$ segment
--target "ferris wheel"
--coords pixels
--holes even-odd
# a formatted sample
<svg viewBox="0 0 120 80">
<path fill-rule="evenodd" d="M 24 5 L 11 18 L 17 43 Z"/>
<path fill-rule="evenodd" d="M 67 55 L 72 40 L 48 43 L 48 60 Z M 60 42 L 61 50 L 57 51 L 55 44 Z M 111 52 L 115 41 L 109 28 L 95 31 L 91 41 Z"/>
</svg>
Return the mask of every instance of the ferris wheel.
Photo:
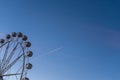
<svg viewBox="0 0 120 80">
<path fill-rule="evenodd" d="M 30 49 L 31 45 L 31 44 L 28 40 L 28 38 L 25 34 L 24 36 L 21 32 L 15 33 L 17 32 L 12 32 L 12 34 L 7 34 L 5 39 L 0 39 L 0 80 L 29 80 L 29 78 L 27 76 L 28 69 L 29 71 L 32 67 L 32 64 L 28 61 L 30 61 L 30 57 L 32 57 L 33 53 Z"/>
</svg>

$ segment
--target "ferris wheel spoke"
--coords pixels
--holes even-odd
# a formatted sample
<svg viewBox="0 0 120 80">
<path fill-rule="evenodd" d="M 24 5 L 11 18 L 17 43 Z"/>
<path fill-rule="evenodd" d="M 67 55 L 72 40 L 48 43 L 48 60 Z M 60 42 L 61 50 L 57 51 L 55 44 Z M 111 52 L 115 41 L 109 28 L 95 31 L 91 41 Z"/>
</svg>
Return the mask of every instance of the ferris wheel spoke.
<svg viewBox="0 0 120 80">
<path fill-rule="evenodd" d="M 15 73 L 13 74 L 6 74 L 1 76 L 10 76 L 21 75 L 21 73 Z"/>
<path fill-rule="evenodd" d="M 4 64 L 8 53 L 9 45 L 11 43 L 8 43 L 8 44 L 5 51 L 2 61 L 2 64 Z"/>
<path fill-rule="evenodd" d="M 18 57 L 5 68 L 4 67 L 2 74 L 3 72 L 3 74 L 7 71 L 19 60 L 23 55 L 22 53 L 19 57 Z"/>
<path fill-rule="evenodd" d="M 8 65 L 10 61 L 13 56 L 16 49 L 19 43 L 17 43 L 15 47 L 14 47 L 12 51 L 8 57 L 5 63 L 4 64 L 6 67 Z"/>
<path fill-rule="evenodd" d="M 0 47 L 1 48 L 2 47 L 9 42 L 11 42 L 9 41 L 5 43 L 3 43 Z"/>
<path fill-rule="evenodd" d="M 0 54 L 0 69 L 2 65 L 2 56 Z M 2 48 L 0 48 L 0 53 L 2 53 Z"/>
</svg>

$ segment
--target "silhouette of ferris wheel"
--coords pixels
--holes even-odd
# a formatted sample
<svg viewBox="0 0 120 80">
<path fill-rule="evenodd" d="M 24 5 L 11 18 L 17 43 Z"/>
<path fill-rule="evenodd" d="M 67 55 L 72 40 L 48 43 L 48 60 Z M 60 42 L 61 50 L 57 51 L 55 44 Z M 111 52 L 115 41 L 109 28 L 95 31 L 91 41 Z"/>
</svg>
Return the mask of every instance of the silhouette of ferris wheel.
<svg viewBox="0 0 120 80">
<path fill-rule="evenodd" d="M 32 68 L 32 64 L 30 63 L 29 62 L 29 58 L 32 57 L 33 54 L 31 50 L 30 51 L 31 44 L 28 40 L 28 37 L 27 36 L 22 34 L 21 32 L 15 33 L 17 32 L 12 32 L 12 34 L 7 34 L 5 39 L 0 39 L 0 80 L 29 80 L 29 77 L 28 79 L 27 74 L 28 70 Z"/>
</svg>

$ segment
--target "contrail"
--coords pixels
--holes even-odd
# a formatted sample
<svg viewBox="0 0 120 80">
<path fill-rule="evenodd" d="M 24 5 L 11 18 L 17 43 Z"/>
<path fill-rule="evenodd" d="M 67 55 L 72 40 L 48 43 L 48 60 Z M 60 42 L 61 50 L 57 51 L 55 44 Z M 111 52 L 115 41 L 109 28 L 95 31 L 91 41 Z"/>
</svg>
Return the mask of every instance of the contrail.
<svg viewBox="0 0 120 80">
<path fill-rule="evenodd" d="M 44 54 L 43 54 L 39 56 L 44 56 L 55 53 L 56 52 L 61 50 L 63 48 L 61 47 L 57 48 L 56 48 Z"/>
<path fill-rule="evenodd" d="M 33 59 L 38 59 L 38 58 L 52 54 L 61 50 L 63 47 L 58 47 L 60 48 L 56 48 L 51 50 L 50 51 L 43 54 L 39 55 L 35 58 Z"/>
</svg>

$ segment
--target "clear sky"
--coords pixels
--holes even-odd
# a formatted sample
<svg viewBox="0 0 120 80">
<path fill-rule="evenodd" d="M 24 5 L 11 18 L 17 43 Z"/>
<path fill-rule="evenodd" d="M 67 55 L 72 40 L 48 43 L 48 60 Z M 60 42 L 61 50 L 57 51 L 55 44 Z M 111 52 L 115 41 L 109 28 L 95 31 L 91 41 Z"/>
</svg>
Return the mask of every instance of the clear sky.
<svg viewBox="0 0 120 80">
<path fill-rule="evenodd" d="M 20 31 L 29 36 L 29 39 L 32 43 L 31 51 L 32 49 L 34 53 L 33 59 L 32 57 L 30 61 L 34 64 L 33 68 L 29 73 L 30 80 L 120 80 L 120 1 L 118 0 L 0 0 L 0 31 L 1 35 L 13 32 L 13 31 L 18 32 Z"/>
</svg>

